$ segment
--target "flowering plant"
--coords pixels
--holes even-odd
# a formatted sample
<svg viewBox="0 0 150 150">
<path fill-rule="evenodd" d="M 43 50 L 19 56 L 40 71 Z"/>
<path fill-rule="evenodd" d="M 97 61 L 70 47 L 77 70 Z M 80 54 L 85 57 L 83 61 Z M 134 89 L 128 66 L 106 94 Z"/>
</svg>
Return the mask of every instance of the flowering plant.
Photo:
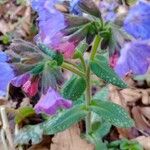
<svg viewBox="0 0 150 150">
<path fill-rule="evenodd" d="M 149 66 L 150 50 L 148 42 L 142 40 L 149 37 L 147 28 L 140 28 L 136 25 L 135 31 L 132 30 L 132 25 L 130 21 L 135 14 L 136 8 L 132 8 L 124 22 L 123 28 L 130 34 L 136 38 L 140 37 L 137 42 L 133 37 L 129 36 L 120 29 L 119 26 L 114 24 L 118 14 L 113 13 L 113 18 L 103 17 L 101 10 L 104 4 L 98 5 L 92 0 L 73 0 L 68 2 L 60 0 L 31 0 L 31 5 L 34 11 L 38 12 L 38 22 L 39 32 L 35 39 L 35 44 L 21 40 L 14 40 L 6 54 L 0 54 L 0 65 L 5 65 L 5 68 L 2 67 L 0 74 L 7 69 L 6 77 L 3 78 L 5 85 L 0 85 L 0 91 L 5 96 L 8 83 L 12 86 L 21 89 L 24 95 L 34 100 L 33 109 L 25 107 L 20 109 L 16 115 L 16 123 L 21 124 L 22 120 L 32 114 L 42 114 L 42 120 L 39 124 L 24 126 L 15 137 L 16 144 L 28 144 L 30 141 L 33 144 L 39 143 L 42 139 L 42 135 L 53 135 L 66 129 L 82 120 L 85 124 L 86 132 L 85 137 L 95 145 L 96 149 L 106 149 L 106 144 L 102 143 L 102 137 L 106 134 L 101 134 L 102 127 L 107 123 L 108 131 L 112 125 L 122 128 L 129 128 L 135 125 L 127 112 L 120 106 L 108 101 L 101 95 L 101 91 L 93 92 L 92 87 L 95 86 L 95 78 L 105 86 L 112 84 L 122 89 L 129 87 L 123 80 L 124 76 L 131 71 L 134 75 L 143 74 L 147 71 Z M 143 24 L 147 27 L 145 19 L 147 19 L 142 9 L 147 10 L 150 6 L 145 2 L 141 2 L 134 6 L 141 10 L 138 12 L 145 17 L 137 23 Z M 113 63 L 114 71 L 108 61 L 109 57 L 116 59 Z M 68 71 L 72 74 L 68 79 L 63 71 Z M 139 35 L 136 34 L 137 30 L 143 32 Z M 115 10 L 119 5 L 115 4 Z M 7 55 L 11 59 L 8 61 Z M 140 66 L 137 62 L 141 61 Z M 100 93 L 98 97 L 96 93 Z M 119 50 L 122 48 L 121 53 Z M 129 20 L 130 24 L 127 23 Z"/>
</svg>

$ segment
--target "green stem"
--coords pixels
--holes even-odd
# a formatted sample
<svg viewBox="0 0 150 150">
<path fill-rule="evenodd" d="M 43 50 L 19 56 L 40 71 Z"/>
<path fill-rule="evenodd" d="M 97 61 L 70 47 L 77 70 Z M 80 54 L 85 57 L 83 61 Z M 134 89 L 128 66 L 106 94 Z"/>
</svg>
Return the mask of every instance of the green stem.
<svg viewBox="0 0 150 150">
<path fill-rule="evenodd" d="M 80 55 L 79 58 L 83 67 L 84 71 L 86 71 L 86 64 L 82 55 Z"/>
<path fill-rule="evenodd" d="M 87 86 L 85 95 L 86 101 L 86 105 L 88 109 L 89 104 L 90 106 L 91 98 L 91 77 L 90 68 L 90 64 L 88 64 L 86 68 L 86 84 Z M 97 50 L 100 44 L 101 40 L 100 36 L 98 35 L 97 34 L 94 40 L 91 54 L 90 59 L 91 60 L 93 60 L 97 52 Z M 91 114 L 90 111 L 86 118 L 86 134 L 88 134 L 91 126 Z"/>
<path fill-rule="evenodd" d="M 88 64 L 86 72 L 86 87 L 87 85 L 85 97 L 86 99 L 86 106 L 88 107 L 90 105 L 91 97 L 91 86 L 90 82 L 91 84 L 90 79 L 90 67 Z M 86 118 L 86 134 L 88 134 L 90 129 L 91 123 L 91 113 L 89 112 Z"/>
<path fill-rule="evenodd" d="M 96 35 L 94 40 L 93 43 L 92 52 L 91 53 L 90 60 L 93 60 L 96 54 L 96 53 L 101 41 L 101 39 L 99 35 Z"/>
<path fill-rule="evenodd" d="M 64 62 L 61 66 L 61 67 L 74 73 L 79 76 L 84 77 L 85 77 L 85 74 L 84 73 L 73 66 L 71 64 Z"/>
</svg>

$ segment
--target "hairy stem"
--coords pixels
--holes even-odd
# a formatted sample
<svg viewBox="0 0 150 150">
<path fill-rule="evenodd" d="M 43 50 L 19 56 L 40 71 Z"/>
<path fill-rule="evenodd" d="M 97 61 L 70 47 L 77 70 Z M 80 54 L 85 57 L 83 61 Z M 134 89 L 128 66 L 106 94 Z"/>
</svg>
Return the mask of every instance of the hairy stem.
<svg viewBox="0 0 150 150">
<path fill-rule="evenodd" d="M 79 57 L 79 58 L 83 67 L 83 70 L 86 71 L 86 64 L 82 55 Z"/>
<path fill-rule="evenodd" d="M 90 59 L 91 60 L 93 60 L 97 52 L 97 50 L 100 44 L 101 40 L 101 39 L 99 35 L 96 35 L 94 40 L 91 54 Z"/>
<path fill-rule="evenodd" d="M 74 73 L 79 76 L 84 77 L 85 77 L 85 74 L 77 68 L 76 68 L 70 64 L 65 62 L 60 66 L 63 68 L 72 72 L 73 73 Z"/>
<path fill-rule="evenodd" d="M 90 76 L 90 67 L 88 64 L 86 72 L 86 87 L 87 85 L 85 97 L 86 99 L 86 106 L 88 107 L 90 105 L 91 97 L 91 91 Z M 91 123 L 91 113 L 89 112 L 86 118 L 86 134 L 88 134 L 90 129 Z"/>
<path fill-rule="evenodd" d="M 86 69 L 86 86 L 87 86 L 85 95 L 86 101 L 86 106 L 88 107 L 90 105 L 91 99 L 91 76 L 90 65 L 88 62 Z M 101 40 L 100 36 L 98 35 L 96 35 L 94 41 L 93 40 L 93 45 L 91 53 L 90 60 L 93 60 L 94 59 L 97 52 L 97 50 L 100 44 Z M 86 134 L 88 134 L 91 126 L 91 114 L 90 111 L 86 118 Z"/>
</svg>

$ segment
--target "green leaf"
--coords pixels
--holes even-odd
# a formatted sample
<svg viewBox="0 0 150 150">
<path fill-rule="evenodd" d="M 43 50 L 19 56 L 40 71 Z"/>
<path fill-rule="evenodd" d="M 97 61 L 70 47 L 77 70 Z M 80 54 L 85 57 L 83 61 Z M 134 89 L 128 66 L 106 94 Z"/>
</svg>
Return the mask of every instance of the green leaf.
<svg viewBox="0 0 150 150">
<path fill-rule="evenodd" d="M 118 76 L 109 66 L 105 57 L 99 55 L 94 59 L 96 60 L 91 61 L 90 64 L 91 69 L 94 74 L 98 77 L 102 79 L 107 82 L 117 86 L 121 88 L 127 88 L 127 86 Z"/>
<path fill-rule="evenodd" d="M 81 96 L 84 92 L 86 88 L 86 82 L 84 78 L 76 76 L 72 76 L 72 78 L 68 81 L 66 82 L 62 89 L 62 93 L 63 97 L 67 99 L 74 100 L 74 101 L 81 97 Z"/>
<path fill-rule="evenodd" d="M 39 43 L 38 46 L 43 53 L 47 55 L 51 58 L 56 61 L 59 66 L 63 63 L 63 55 L 53 50 L 48 48 L 46 45 Z"/>
<path fill-rule="evenodd" d="M 109 99 L 109 91 L 108 87 L 103 87 L 101 90 L 94 95 L 94 99 L 101 99 L 105 101 L 108 101 Z"/>
<path fill-rule="evenodd" d="M 92 129 L 90 133 L 98 138 L 102 138 L 107 134 L 109 133 L 111 126 L 112 125 L 108 122 L 103 120 L 103 122 L 96 122 L 92 124 Z"/>
<path fill-rule="evenodd" d="M 93 135 L 87 134 L 89 135 L 86 135 L 87 140 L 94 144 L 95 146 L 95 150 L 107 150 L 107 146 L 106 145 L 102 140 L 102 139 L 97 137 L 94 135 Z"/>
<path fill-rule="evenodd" d="M 42 141 L 43 131 L 43 129 L 39 126 L 41 125 L 35 125 L 33 126 L 27 126 L 23 128 L 20 130 L 19 129 L 19 133 L 15 135 L 15 142 L 16 146 L 17 144 L 21 145 L 25 144 L 29 144 L 30 140 L 32 143 L 33 144 L 37 144 L 41 142 Z"/>
<path fill-rule="evenodd" d="M 63 131 L 68 128 L 82 119 L 86 116 L 88 112 L 85 109 L 83 105 L 77 105 L 73 107 L 73 108 L 66 111 L 64 111 L 60 114 L 44 123 L 42 128 L 44 129 L 44 134 L 49 135 L 55 134 L 59 132 Z"/>
<path fill-rule="evenodd" d="M 134 126 L 134 122 L 133 121 L 130 117 L 128 113 L 120 106 L 111 102 L 105 101 L 95 100 L 91 102 L 90 110 L 94 112 L 100 116 L 105 120 L 106 120 L 112 124 L 113 125 L 117 127 L 129 128 L 133 126 Z"/>
<path fill-rule="evenodd" d="M 24 119 L 31 116 L 35 114 L 35 112 L 33 108 L 31 107 L 21 107 L 23 108 L 19 108 L 17 111 L 17 113 L 15 117 L 15 121 L 17 124 L 21 123 Z"/>
</svg>

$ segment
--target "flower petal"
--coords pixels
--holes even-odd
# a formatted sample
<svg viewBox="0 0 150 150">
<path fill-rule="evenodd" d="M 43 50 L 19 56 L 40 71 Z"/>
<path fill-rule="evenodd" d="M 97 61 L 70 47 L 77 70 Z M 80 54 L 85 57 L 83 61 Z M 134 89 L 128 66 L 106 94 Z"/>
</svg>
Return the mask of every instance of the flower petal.
<svg viewBox="0 0 150 150">
<path fill-rule="evenodd" d="M 131 72 L 135 75 L 141 75 L 147 72 L 148 68 L 150 64 L 149 60 L 150 58 L 150 46 L 144 42 L 138 41 L 137 42 L 129 43 L 124 46 L 124 47 L 121 51 L 121 55 L 119 59 L 115 68 L 116 73 L 122 77 L 123 77 L 127 74 L 125 73 Z"/>
<path fill-rule="evenodd" d="M 34 108 L 37 113 L 39 113 L 43 112 L 50 115 L 56 114 L 57 110 L 61 108 L 61 109 L 63 108 L 67 108 L 65 109 L 72 107 L 72 102 L 70 100 L 66 100 L 60 96 L 58 92 L 57 92 L 51 88 L 49 88 L 46 94 L 41 96 L 41 97 L 38 103 L 36 104 Z"/>
<path fill-rule="evenodd" d="M 11 80 L 11 84 L 16 87 L 20 87 L 26 83 L 30 78 L 30 74 L 28 73 L 24 73 L 26 74 L 23 74 L 14 78 Z"/>
</svg>

